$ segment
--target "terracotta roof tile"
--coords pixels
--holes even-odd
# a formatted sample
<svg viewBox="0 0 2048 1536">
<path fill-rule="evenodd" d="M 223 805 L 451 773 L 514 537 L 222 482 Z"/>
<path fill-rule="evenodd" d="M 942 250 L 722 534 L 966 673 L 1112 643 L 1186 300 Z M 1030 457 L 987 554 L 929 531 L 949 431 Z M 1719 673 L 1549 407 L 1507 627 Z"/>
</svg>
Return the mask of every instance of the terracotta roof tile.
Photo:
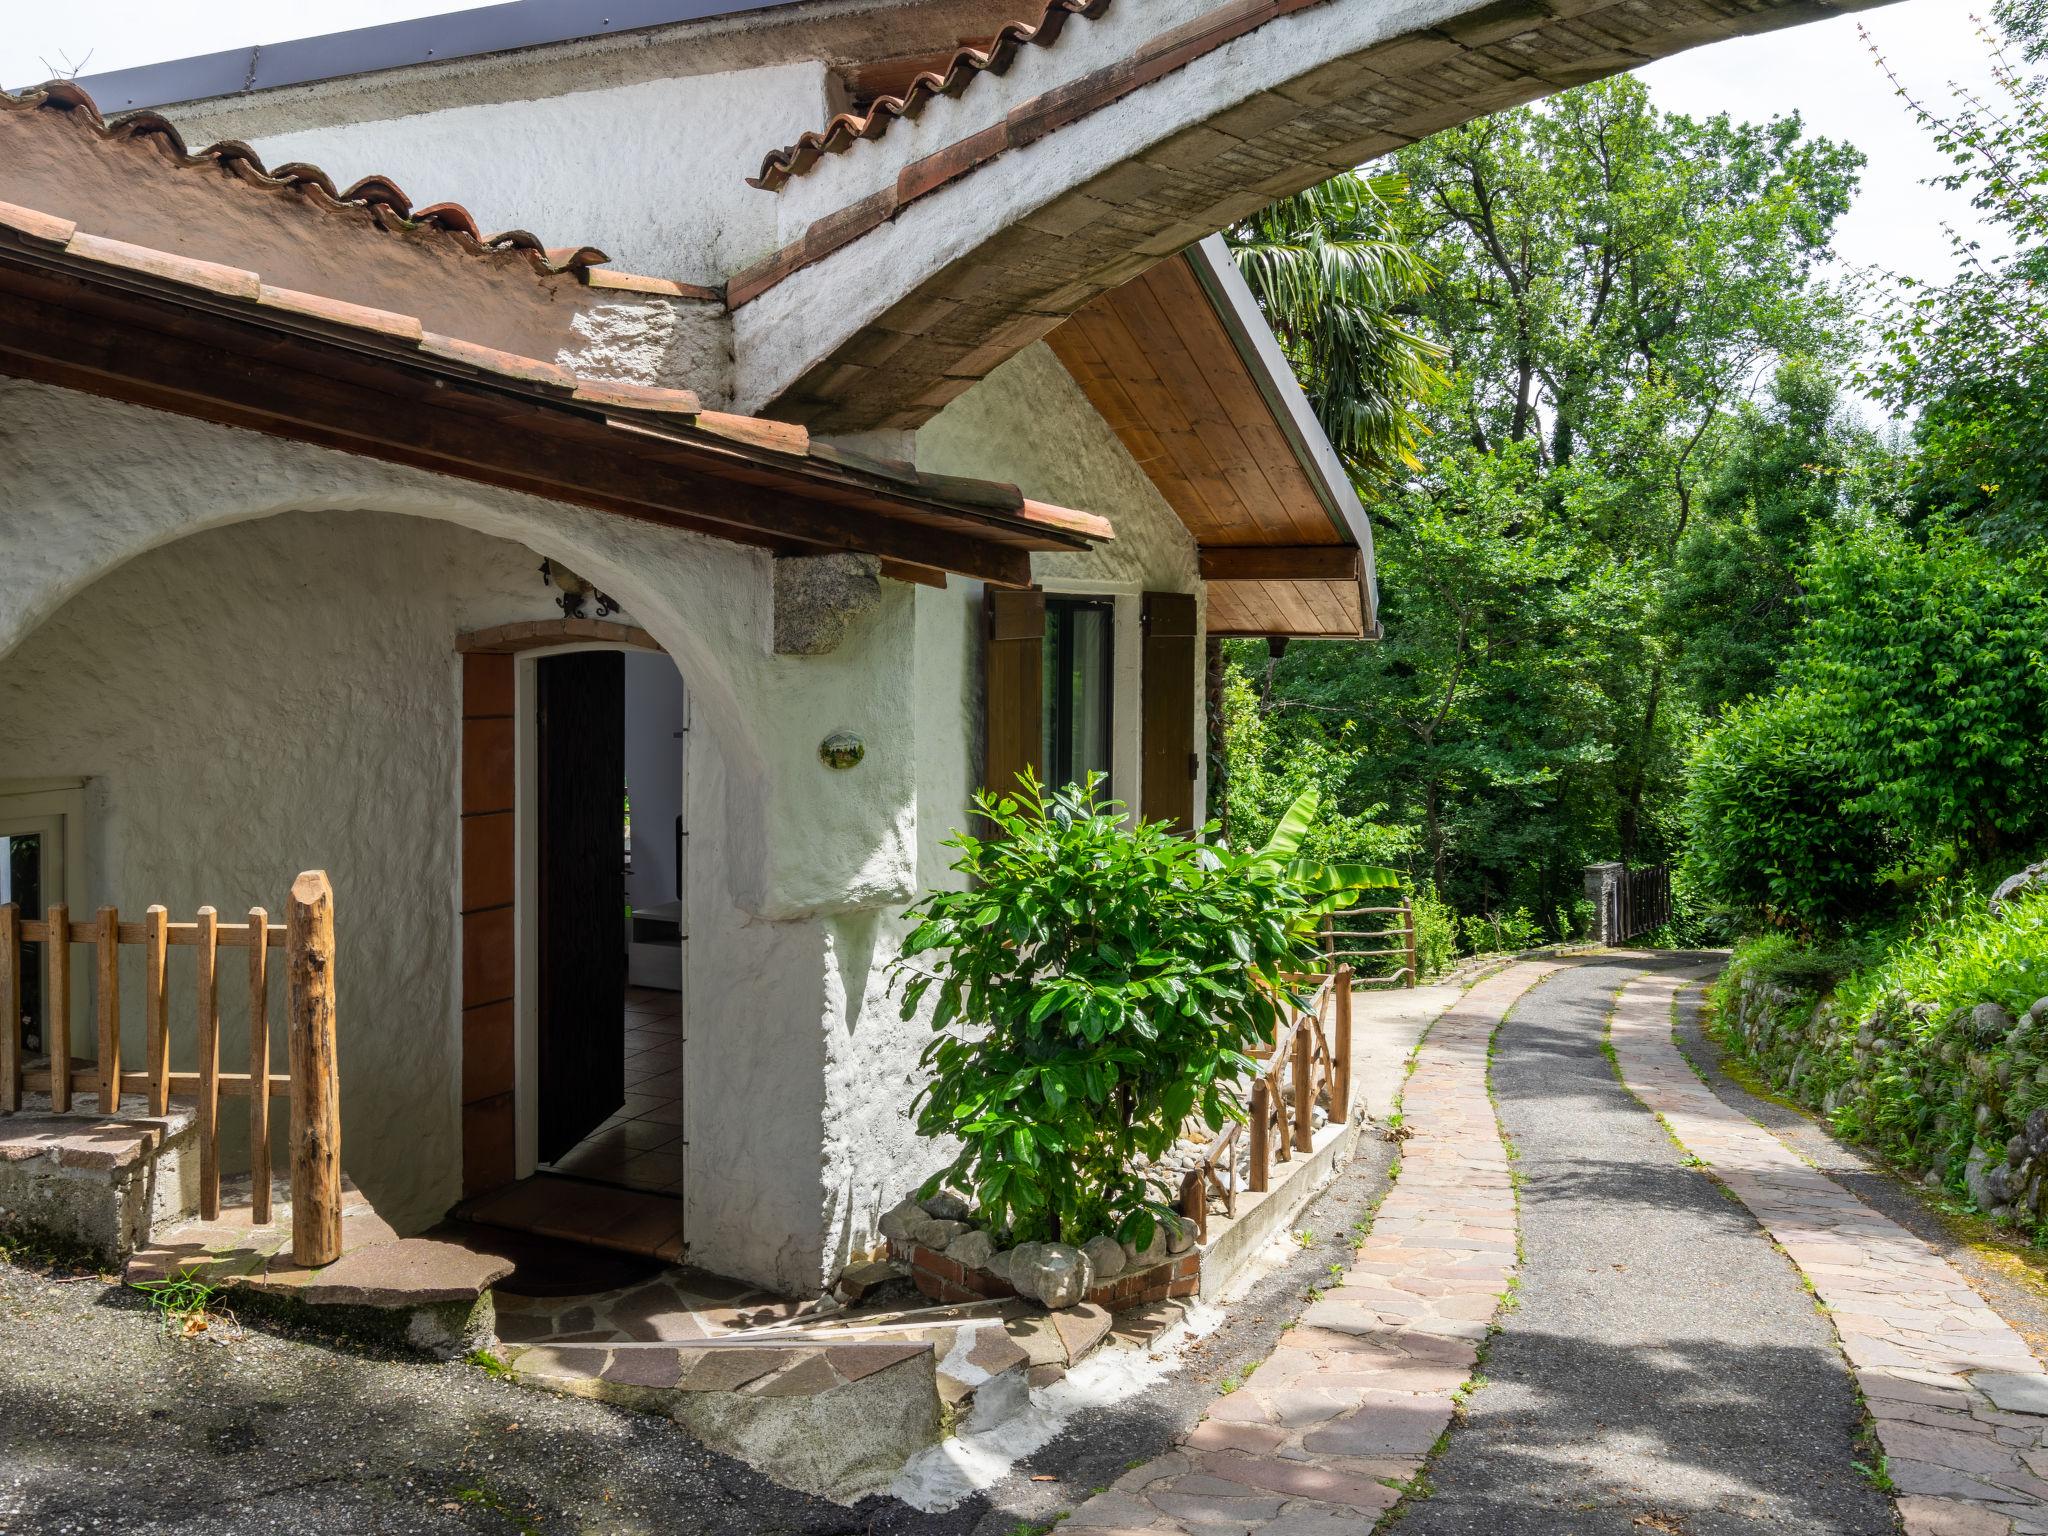
<svg viewBox="0 0 2048 1536">
<path fill-rule="evenodd" d="M 0 226 L 41 241 L 61 247 L 67 244 L 76 232 L 76 223 L 37 210 L 19 207 L 11 203 L 0 202 Z"/>
<path fill-rule="evenodd" d="M 106 120 L 87 93 L 69 81 L 55 81 L 17 95 L 0 91 L 0 110 L 53 110 L 77 112 L 105 139 L 153 139 L 179 167 L 212 166 L 266 188 L 288 187 L 306 194 L 316 206 L 369 208 L 388 229 L 441 229 L 476 249 L 520 251 L 542 272 L 585 276 L 591 267 L 609 260 L 603 252 L 587 245 L 547 247 L 533 234 L 517 229 L 484 236 L 469 211 L 450 201 L 415 210 L 403 190 L 387 177 L 372 174 L 341 190 L 321 167 L 294 161 L 267 170 L 253 148 L 240 140 L 225 140 L 192 154 L 175 126 L 159 113 L 144 110 Z"/>
<path fill-rule="evenodd" d="M 417 317 L 362 305 L 326 296 L 263 284 L 257 301 L 264 306 L 352 328 L 376 332 L 401 340 L 418 343 L 424 334 L 422 325 Z"/>
<path fill-rule="evenodd" d="M 1049 46 L 1057 41 L 1071 15 L 1094 19 L 1105 13 L 1113 0 L 1049 0 L 1037 24 L 1014 22 L 1004 26 L 986 49 L 960 48 L 943 71 L 927 72 L 916 77 L 902 95 L 878 97 L 865 114 L 841 113 L 820 132 L 806 132 L 795 143 L 766 155 L 759 174 L 747 180 L 749 185 L 772 191 L 779 190 L 792 177 L 805 173 L 825 154 L 842 152 L 856 142 L 880 138 L 898 118 L 915 118 L 937 96 L 959 96 L 983 73 L 1005 74 L 1020 49 L 1026 45 Z"/>
<path fill-rule="evenodd" d="M 105 265 L 125 268 L 215 292 L 224 296 L 254 301 L 260 298 L 262 283 L 257 273 L 174 253 L 77 231 L 65 242 L 68 253 Z"/>
</svg>

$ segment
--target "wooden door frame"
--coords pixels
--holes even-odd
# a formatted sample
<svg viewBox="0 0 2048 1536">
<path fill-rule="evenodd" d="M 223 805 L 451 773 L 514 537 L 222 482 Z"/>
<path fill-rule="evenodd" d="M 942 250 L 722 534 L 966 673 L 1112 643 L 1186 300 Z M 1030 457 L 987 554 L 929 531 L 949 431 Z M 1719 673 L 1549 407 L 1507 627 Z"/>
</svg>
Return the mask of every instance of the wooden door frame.
<svg viewBox="0 0 2048 1536">
<path fill-rule="evenodd" d="M 538 1164 L 538 1081 L 536 842 L 534 665 L 541 656 L 593 650 L 666 652 L 645 630 L 606 621 L 566 618 L 509 624 L 460 635 L 456 645 L 462 668 L 459 854 L 462 1188 L 465 1198 L 533 1174 Z"/>
</svg>

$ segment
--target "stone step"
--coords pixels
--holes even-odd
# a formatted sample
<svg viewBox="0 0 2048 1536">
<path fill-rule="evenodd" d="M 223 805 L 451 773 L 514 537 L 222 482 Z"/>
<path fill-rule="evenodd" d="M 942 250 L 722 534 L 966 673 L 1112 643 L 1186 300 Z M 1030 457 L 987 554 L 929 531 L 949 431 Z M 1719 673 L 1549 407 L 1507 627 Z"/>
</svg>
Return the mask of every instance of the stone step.
<svg viewBox="0 0 2048 1536">
<path fill-rule="evenodd" d="M 221 1217 L 214 1221 L 193 1220 L 174 1225 L 129 1257 L 122 1272 L 125 1284 L 142 1285 L 186 1275 L 223 1290 L 231 1307 L 269 1311 L 326 1329 L 408 1347 L 439 1358 L 454 1358 L 493 1343 L 495 1316 L 489 1288 L 513 1270 L 510 1261 L 432 1237 L 400 1238 L 349 1180 L 343 1179 L 342 1255 L 330 1265 L 304 1268 L 291 1260 L 291 1205 L 281 1190 L 274 1194 L 270 1222 L 254 1223 L 247 1177 L 224 1182 Z"/>
<path fill-rule="evenodd" d="M 124 1096 L 114 1116 L 99 1115 L 96 1094 L 83 1094 L 73 1100 L 93 1107 L 58 1113 L 50 1110 L 48 1095 L 30 1093 L 17 1112 L 0 1117 L 0 1228 L 61 1254 L 83 1256 L 105 1266 L 118 1266 L 157 1230 L 188 1218 L 198 1204 L 198 1151 L 195 1114 L 188 1104 L 175 1100 L 167 1116 L 148 1116 L 145 1098 Z"/>
</svg>

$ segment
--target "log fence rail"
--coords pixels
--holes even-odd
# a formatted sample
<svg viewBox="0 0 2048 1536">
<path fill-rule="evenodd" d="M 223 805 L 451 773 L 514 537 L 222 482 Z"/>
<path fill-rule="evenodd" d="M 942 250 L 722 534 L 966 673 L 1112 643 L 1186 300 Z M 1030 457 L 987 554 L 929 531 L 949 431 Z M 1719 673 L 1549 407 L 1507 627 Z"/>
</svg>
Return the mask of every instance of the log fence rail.
<svg viewBox="0 0 2048 1536">
<path fill-rule="evenodd" d="M 200 1155 L 200 1216 L 217 1221 L 221 1208 L 220 1101 L 224 1095 L 248 1100 L 252 1222 L 271 1220 L 273 1147 L 270 1098 L 289 1098 L 294 1262 L 310 1267 L 339 1258 L 341 1185 L 338 1146 L 338 1082 L 334 1043 L 332 892 L 325 873 L 307 872 L 292 887 L 285 924 L 274 924 L 259 906 L 242 923 L 221 923 L 213 907 L 202 907 L 192 922 L 171 922 L 164 906 L 151 906 L 140 922 L 123 922 L 115 907 L 101 907 L 92 919 L 73 919 L 66 904 L 51 903 L 41 919 L 23 918 L 17 904 L 0 905 L 0 1115 L 19 1111 L 24 1092 L 47 1092 L 54 1112 L 70 1112 L 79 1093 L 94 1094 L 100 1114 L 117 1114 L 122 1094 L 140 1095 L 150 1116 L 166 1115 L 174 1097 L 194 1100 Z M 221 1071 L 220 1034 L 221 950 L 245 950 L 249 1038 L 247 1071 Z M 197 1069 L 170 1070 L 169 951 L 194 950 L 193 976 Z M 72 948 L 83 944 L 94 952 L 97 1061 L 72 1067 Z M 46 1066 L 31 1069 L 22 1052 L 21 997 L 26 944 L 43 947 Z M 125 1070 L 122 1056 L 120 947 L 140 948 L 145 1060 L 141 1071 Z M 285 1007 L 291 1070 L 270 1072 L 269 953 L 285 950 Z"/>
<path fill-rule="evenodd" d="M 1290 984 L 1313 987 L 1305 996 L 1290 1000 L 1271 1046 L 1250 1054 L 1261 1066 L 1250 1087 L 1247 1120 L 1229 1124 L 1205 1149 L 1202 1161 L 1183 1176 L 1180 1193 L 1181 1213 L 1195 1224 L 1198 1241 L 1206 1241 L 1211 1195 L 1222 1201 L 1227 1215 L 1235 1217 L 1241 1188 L 1236 1152 L 1240 1139 L 1248 1138 L 1249 1166 L 1241 1182 L 1253 1194 L 1271 1189 L 1274 1169 L 1314 1150 L 1312 1113 L 1320 1102 L 1333 1126 L 1349 1121 L 1352 1060 L 1352 971 L 1347 963 L 1326 974 L 1282 978 Z"/>
<path fill-rule="evenodd" d="M 1356 975 L 1355 985 L 1362 987 L 1418 986 L 1417 934 L 1412 902 L 1405 900 L 1398 906 L 1364 906 L 1334 912 L 1325 917 L 1323 937 L 1325 971 L 1334 971 L 1341 962 L 1356 972 L 1365 969 L 1356 963 L 1363 960 L 1394 960 L 1400 963 L 1383 975 Z M 1399 921 L 1361 928 L 1357 923 L 1366 918 L 1393 918 Z"/>
</svg>

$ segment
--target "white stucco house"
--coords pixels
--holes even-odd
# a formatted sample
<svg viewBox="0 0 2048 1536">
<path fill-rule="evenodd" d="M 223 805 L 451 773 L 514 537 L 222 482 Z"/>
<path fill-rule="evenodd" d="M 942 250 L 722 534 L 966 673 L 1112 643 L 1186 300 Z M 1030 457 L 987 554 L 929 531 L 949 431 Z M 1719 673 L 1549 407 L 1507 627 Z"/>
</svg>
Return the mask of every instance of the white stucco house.
<svg viewBox="0 0 2048 1536">
<path fill-rule="evenodd" d="M 1215 234 L 1243 212 L 1451 121 L 1815 7 L 1755 0 L 1051 0 L 642 0 L 520 3 L 42 87 L 0 98 L 0 829 L 15 900 L 90 909 L 264 902 L 301 867 L 330 872 L 337 911 L 343 1165 L 401 1230 L 425 1228 L 458 1203 L 630 1186 L 671 1213 L 655 1248 L 788 1293 L 812 1293 L 875 1241 L 875 1222 L 936 1160 L 906 1119 L 924 1030 L 898 1020 L 886 972 L 907 903 L 941 881 L 973 790 L 1032 763 L 1056 779 L 1097 768 L 1146 817 L 1203 820 L 1207 655 L 1221 635 L 1369 638 L 1377 632 L 1369 522 Z"/>
</svg>

